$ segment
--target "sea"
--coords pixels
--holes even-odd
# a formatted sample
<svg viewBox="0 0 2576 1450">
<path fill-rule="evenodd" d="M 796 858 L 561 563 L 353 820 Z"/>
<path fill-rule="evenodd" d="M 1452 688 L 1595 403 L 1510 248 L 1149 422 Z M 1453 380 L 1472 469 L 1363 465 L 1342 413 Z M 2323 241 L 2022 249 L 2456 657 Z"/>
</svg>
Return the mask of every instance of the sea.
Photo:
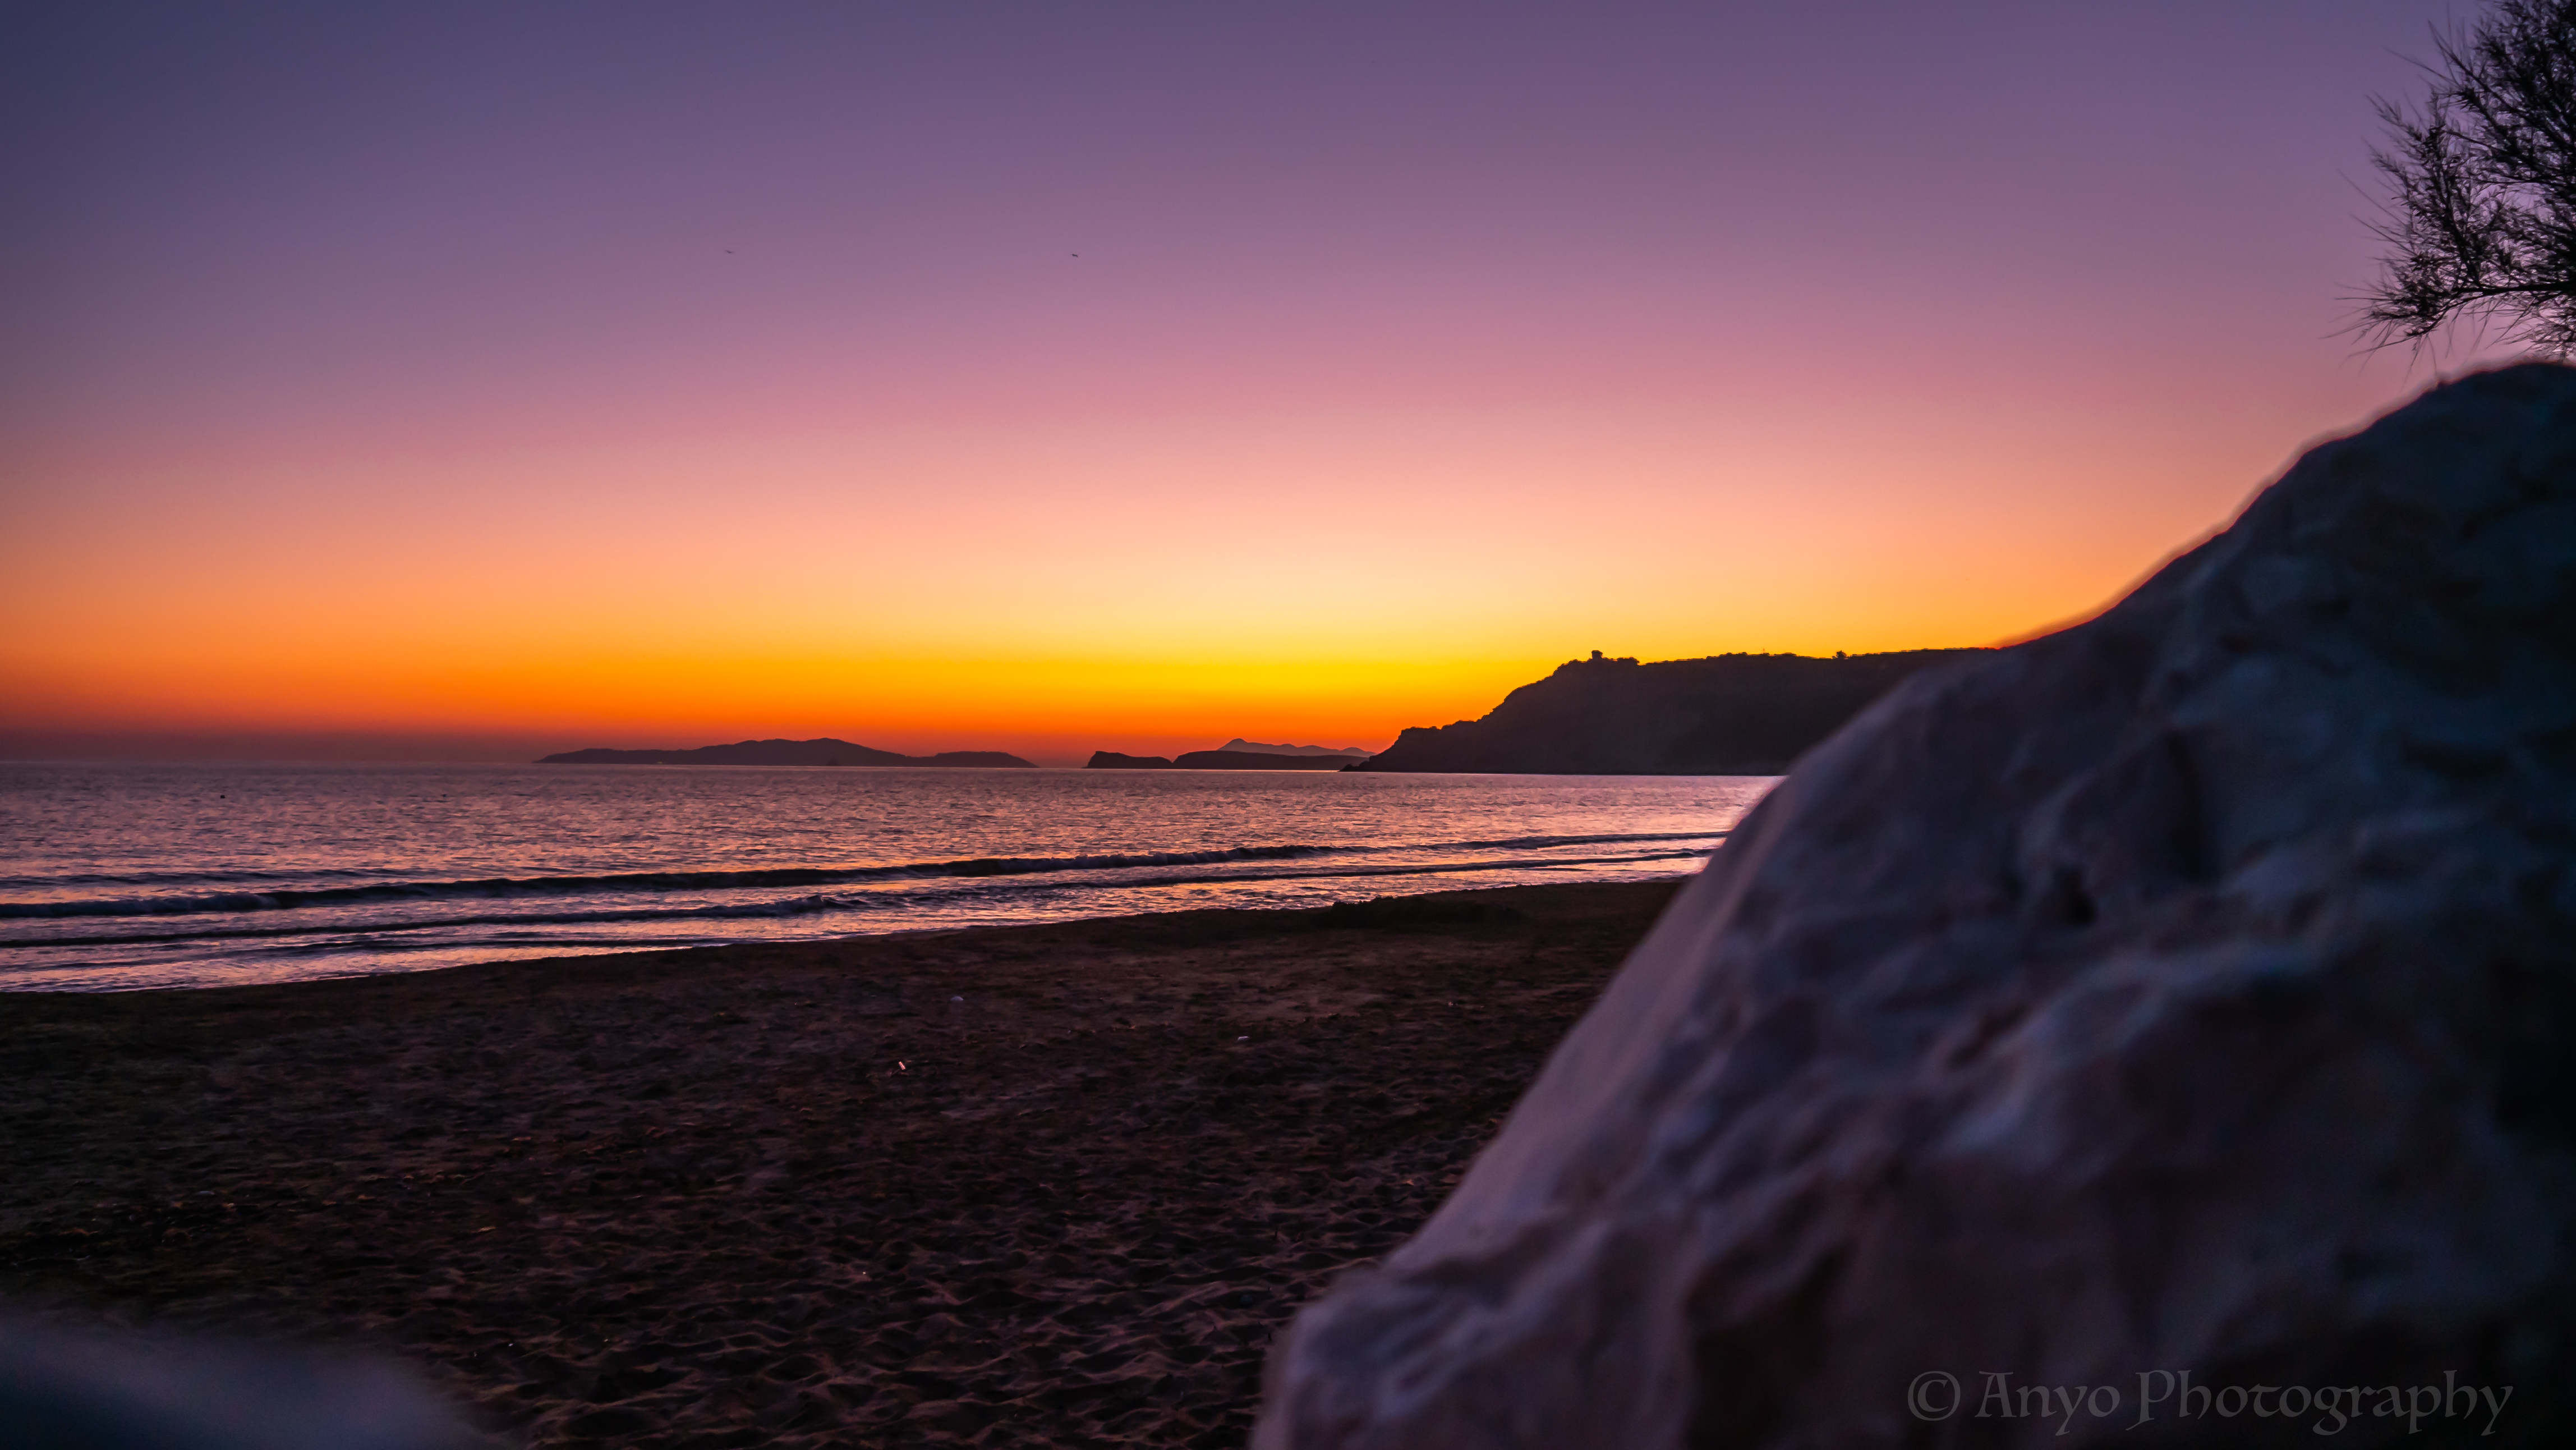
<svg viewBox="0 0 2576 1450">
<path fill-rule="evenodd" d="M 1287 908 L 1468 887 L 1661 878 L 1695 871 L 1777 778 L 680 766 L 233 764 L 0 764 L 0 990 L 87 991 L 198 987 L 373 974 L 515 958 L 831 938 L 1205 908 Z"/>
</svg>

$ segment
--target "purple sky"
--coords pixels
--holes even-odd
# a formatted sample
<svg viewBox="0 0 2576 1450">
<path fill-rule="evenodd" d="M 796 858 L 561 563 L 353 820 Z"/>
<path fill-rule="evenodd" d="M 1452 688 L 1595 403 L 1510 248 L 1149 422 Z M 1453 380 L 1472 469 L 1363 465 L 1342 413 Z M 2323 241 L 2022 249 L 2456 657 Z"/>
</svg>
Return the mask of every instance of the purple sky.
<svg viewBox="0 0 2576 1450">
<path fill-rule="evenodd" d="M 319 621 L 376 611 L 392 644 L 434 664 L 489 645 L 430 601 L 467 581 L 530 618 L 574 606 L 512 584 L 539 562 L 625 603 L 531 654 L 600 671 L 715 669 L 712 643 L 676 663 L 614 629 L 670 600 L 758 635 L 762 609 L 849 620 L 755 640 L 762 659 L 1084 663 L 1011 589 L 1029 579 L 1134 670 L 1297 665 L 1299 684 L 1240 694 L 1231 734 L 1332 721 L 1331 661 L 1438 663 L 1460 702 L 1588 644 L 1634 654 L 1980 642 L 2084 609 L 2223 513 L 2307 438 L 2352 425 L 2431 380 L 2431 365 L 2339 336 L 2371 267 L 2370 95 L 2406 91 L 2445 3 L 2058 4 L 1972 6 L 832 5 L 69 6 L 13 13 L 0 48 L 0 140 L 11 201 L 0 285 L 2 616 L 48 641 L 0 648 L 0 697 L 21 720 L 121 728 L 172 722 L 435 729 L 577 718 L 496 676 L 341 672 L 300 654 Z M 1315 505 L 1404 521 L 1423 542 L 1295 566 L 1248 554 L 1237 637 L 1151 625 L 1206 606 L 1211 577 L 1170 562 L 1226 554 L 1260 521 L 1205 501 Z M 635 510 L 834 518 L 882 568 L 778 595 L 757 560 L 806 560 L 797 530 L 620 535 L 624 572 L 586 554 L 574 521 Z M 852 718 L 892 734 L 984 729 L 924 702 L 958 687 L 921 676 L 886 698 L 778 696 L 742 727 Z M 1073 504 L 1169 525 L 1090 577 L 1048 563 Z M 1564 524 L 1566 511 L 1708 539 L 1705 574 L 1762 579 L 1758 600 L 1697 582 L 1690 558 Z M 595 719 L 719 724 L 638 683 Z M 196 638 L 154 634 L 192 600 L 258 594 Z M 1336 640 L 1376 620 L 1383 636 L 1333 653 L 1297 635 L 1318 601 Z M 1182 729 L 1066 708 L 1065 731 Z M 1725 556 L 1727 522 L 1760 519 L 1761 559 Z M 1957 578 L 1900 560 L 1902 535 L 1961 562 Z M 967 536 L 986 517 L 1057 520 L 1021 536 Z M 234 692 L 188 672 L 220 654 Z"/>
</svg>

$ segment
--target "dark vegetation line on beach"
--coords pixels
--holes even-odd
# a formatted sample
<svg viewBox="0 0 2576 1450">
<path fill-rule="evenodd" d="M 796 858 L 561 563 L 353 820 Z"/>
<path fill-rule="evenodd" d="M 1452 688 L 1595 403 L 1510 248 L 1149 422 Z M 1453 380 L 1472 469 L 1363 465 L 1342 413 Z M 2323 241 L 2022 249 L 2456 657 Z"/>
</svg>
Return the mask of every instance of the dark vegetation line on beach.
<svg viewBox="0 0 2576 1450">
<path fill-rule="evenodd" d="M 1428 1215 L 1678 882 L 1508 888 L 1289 912 L 1205 912 L 901 938 L 521 963 L 292 986 L 12 999 L 0 1053 L 0 1294 L 68 1311 L 359 1340 L 423 1362 L 486 1422 L 541 1445 L 1102 1444 L 1234 1446 L 1248 1433 L 1269 1335 L 1339 1271 L 1392 1249 Z"/>
</svg>

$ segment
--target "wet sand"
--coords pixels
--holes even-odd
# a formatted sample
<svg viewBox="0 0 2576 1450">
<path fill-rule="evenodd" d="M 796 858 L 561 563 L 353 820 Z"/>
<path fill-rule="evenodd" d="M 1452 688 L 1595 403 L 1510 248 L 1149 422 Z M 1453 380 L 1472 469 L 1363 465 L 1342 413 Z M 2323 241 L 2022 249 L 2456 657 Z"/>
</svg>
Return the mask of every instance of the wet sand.
<svg viewBox="0 0 2576 1450">
<path fill-rule="evenodd" d="M 1250 1426 L 1267 1341 L 1293 1310 L 1345 1269 L 1387 1252 L 1427 1216 L 1678 884 L 1511 887 L 1299 912 L 1208 911 L 908 937 L 511 963 L 354 980 L 179 992 L 0 997 L 0 1295 L 23 1308 L 353 1343 L 405 1357 L 463 1402 L 476 1423 L 536 1446 L 1241 1445 Z"/>
</svg>

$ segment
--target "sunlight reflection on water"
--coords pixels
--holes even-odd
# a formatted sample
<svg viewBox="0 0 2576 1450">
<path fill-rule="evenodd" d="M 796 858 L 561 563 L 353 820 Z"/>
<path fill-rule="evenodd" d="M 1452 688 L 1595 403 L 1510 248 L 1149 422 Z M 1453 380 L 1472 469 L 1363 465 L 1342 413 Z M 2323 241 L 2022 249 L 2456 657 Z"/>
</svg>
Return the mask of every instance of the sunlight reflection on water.
<svg viewBox="0 0 2576 1450">
<path fill-rule="evenodd" d="M 1284 907 L 1457 887 L 1668 876 L 1693 870 L 1775 778 L 1392 775 L 1315 772 L 1183 772 L 582 766 L 0 765 L 0 989 L 95 990 L 282 980 L 413 969 L 503 958 L 1016 923 L 1202 907 Z"/>
</svg>

